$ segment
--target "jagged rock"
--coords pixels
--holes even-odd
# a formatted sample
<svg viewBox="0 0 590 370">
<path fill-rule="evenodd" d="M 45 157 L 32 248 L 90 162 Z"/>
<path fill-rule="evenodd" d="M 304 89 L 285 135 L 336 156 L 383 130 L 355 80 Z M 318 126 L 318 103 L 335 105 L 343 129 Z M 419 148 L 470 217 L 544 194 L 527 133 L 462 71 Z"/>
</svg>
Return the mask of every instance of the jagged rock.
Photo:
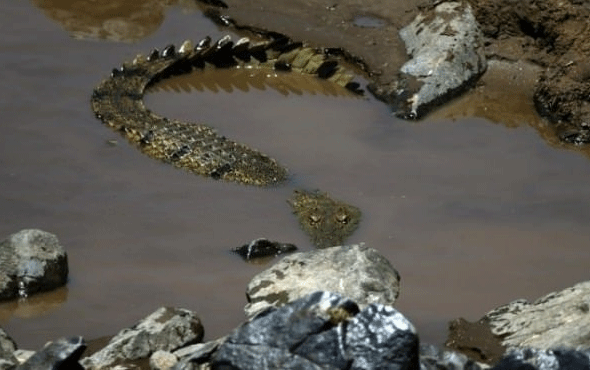
<svg viewBox="0 0 590 370">
<path fill-rule="evenodd" d="M 271 308 L 235 330 L 215 353 L 211 364 L 213 368 L 252 369 L 337 369 L 341 368 L 354 369 L 419 369 L 418 350 L 418 339 L 414 327 L 403 315 L 393 308 L 379 304 L 371 304 L 360 311 L 356 303 L 335 293 L 325 292 L 316 292 L 279 308 Z"/>
<path fill-rule="evenodd" d="M 0 242 L 0 300 L 28 296 L 36 292 L 50 290 L 66 284 L 68 272 L 67 254 L 55 235 L 36 229 L 26 229 L 12 235 Z"/>
<path fill-rule="evenodd" d="M 178 359 L 175 355 L 170 352 L 166 351 L 158 350 L 153 353 L 150 357 L 149 365 L 152 370 L 171 370 L 178 361 Z"/>
<path fill-rule="evenodd" d="M 458 370 L 462 369 L 469 370 L 480 370 L 484 367 L 470 359 L 466 355 L 453 351 L 441 350 L 433 345 L 425 344 L 420 344 L 420 358 L 421 370 Z"/>
<path fill-rule="evenodd" d="M 260 238 L 252 241 L 250 243 L 234 249 L 232 251 L 241 256 L 243 259 L 248 261 L 254 259 L 266 257 L 273 257 L 285 253 L 293 252 L 297 250 L 296 246 L 292 244 L 276 242 L 277 241 L 270 241 L 264 238 Z"/>
<path fill-rule="evenodd" d="M 79 359 L 86 347 L 83 337 L 74 337 L 67 339 L 63 338 L 53 342 L 48 342 L 45 346 L 30 357 L 23 363 L 16 368 L 16 370 L 74 370 L 78 369 L 83 370 L 83 368 L 79 363 Z"/>
<path fill-rule="evenodd" d="M 88 357 L 83 359 L 81 363 L 88 369 L 101 369 L 120 362 L 147 358 L 157 350 L 173 351 L 181 347 L 201 341 L 204 333 L 203 327 L 196 314 L 188 310 L 183 309 L 162 307 L 132 327 L 123 330 L 113 337 L 106 347 Z"/>
<path fill-rule="evenodd" d="M 590 369 L 590 351 L 580 351 L 559 349 L 555 350 L 550 350 L 526 349 L 521 348 L 512 350 L 498 363 L 494 366 L 492 370 L 586 370 Z"/>
<path fill-rule="evenodd" d="M 540 349 L 563 348 L 590 349 L 590 280 L 560 291 L 551 293 L 530 304 L 525 300 L 517 300 L 506 305 L 495 309 L 486 314 L 483 319 L 488 322 L 493 334 L 502 339 L 502 344 L 506 347 L 531 347 Z"/>
<path fill-rule="evenodd" d="M 375 250 L 362 245 L 334 247 L 302 253 L 298 253 L 285 257 L 273 266 L 255 276 L 248 285 L 246 294 L 249 303 L 245 307 L 246 316 L 251 317 L 271 306 L 280 306 L 319 290 L 329 291 L 338 293 L 355 301 L 362 308 L 373 303 L 378 303 L 386 305 L 393 305 L 399 293 L 399 275 L 389 262 Z"/>
<path fill-rule="evenodd" d="M 487 65 L 483 48 L 483 35 L 469 5 L 461 2 L 443 2 L 432 9 L 420 14 L 408 25 L 400 30 L 399 34 L 406 46 L 406 50 L 411 59 L 402 66 L 397 83 L 387 87 L 368 86 L 378 98 L 393 106 L 396 116 L 407 119 L 419 119 L 432 107 L 447 101 L 470 86 L 486 69 Z"/>
<path fill-rule="evenodd" d="M 222 343 L 228 338 L 223 337 L 216 340 L 204 343 L 196 344 L 182 348 L 174 352 L 174 354 L 179 360 L 173 370 L 198 370 L 208 368 L 212 356 Z"/>
</svg>

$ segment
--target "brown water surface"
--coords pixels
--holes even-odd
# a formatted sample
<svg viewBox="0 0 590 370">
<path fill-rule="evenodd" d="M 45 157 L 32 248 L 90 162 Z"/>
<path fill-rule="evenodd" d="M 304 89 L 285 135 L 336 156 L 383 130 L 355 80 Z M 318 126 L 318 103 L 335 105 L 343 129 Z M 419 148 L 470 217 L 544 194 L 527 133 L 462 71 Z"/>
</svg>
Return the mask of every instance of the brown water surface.
<svg viewBox="0 0 590 370">
<path fill-rule="evenodd" d="M 303 250 L 312 249 L 285 201 L 294 187 L 319 188 L 362 209 L 364 218 L 351 243 L 364 242 L 386 256 L 402 275 L 402 290 L 397 307 L 415 323 L 423 340 L 440 344 L 446 336 L 446 321 L 461 315 L 473 321 L 492 308 L 517 298 L 533 298 L 589 278 L 587 270 L 590 211 L 590 159 L 581 153 L 550 146 L 541 138 L 543 123 L 527 103 L 492 105 L 491 100 L 470 98 L 432 116 L 428 122 L 404 122 L 391 117 L 388 108 L 372 99 L 361 99 L 304 87 L 306 82 L 292 82 L 302 93 L 287 89 L 287 95 L 267 84 L 211 91 L 211 87 L 188 81 L 172 81 L 146 96 L 146 105 L 164 116 L 209 123 L 225 135 L 262 150 L 290 168 L 290 182 L 276 189 L 260 189 L 213 181 L 181 171 L 144 156 L 92 116 L 88 103 L 92 89 L 114 66 L 154 47 L 210 34 L 215 37 L 223 34 L 197 12 L 177 7 L 167 8 L 160 29 L 134 44 L 126 44 L 75 39 L 28 1 L 4 2 L 0 16 L 0 64 L 2 128 L 0 139 L 0 235 L 6 236 L 23 228 L 40 228 L 56 234 L 69 253 L 70 280 L 66 288 L 25 300 L 0 304 L 0 324 L 23 348 L 34 348 L 60 336 L 81 335 L 89 339 L 116 333 L 164 304 L 195 310 L 202 318 L 209 340 L 224 334 L 243 320 L 244 291 L 248 280 L 265 266 L 247 264 L 228 250 L 260 236 L 296 244 Z M 481 118 L 444 118 L 462 116 L 460 107 L 479 107 L 504 113 Z M 525 92 L 506 84 L 507 101 L 527 101 Z M 508 126 L 491 122 L 497 117 L 514 117 Z M 487 93 L 477 89 L 470 97 Z"/>
</svg>

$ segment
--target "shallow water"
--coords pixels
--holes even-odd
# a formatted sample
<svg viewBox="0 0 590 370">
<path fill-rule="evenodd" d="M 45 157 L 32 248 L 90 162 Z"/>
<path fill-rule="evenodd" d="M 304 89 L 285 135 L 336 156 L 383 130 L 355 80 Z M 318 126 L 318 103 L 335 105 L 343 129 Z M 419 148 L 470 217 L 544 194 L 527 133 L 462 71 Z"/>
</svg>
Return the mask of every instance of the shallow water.
<svg viewBox="0 0 590 370">
<path fill-rule="evenodd" d="M 223 134 L 270 154 L 290 169 L 290 182 L 276 189 L 261 189 L 216 182 L 181 171 L 146 157 L 93 117 L 88 104 L 92 88 L 116 65 L 156 46 L 223 33 L 193 9 L 173 7 L 162 10 L 161 25 L 144 34 L 136 43 L 120 43 L 79 39 L 80 35 L 101 34 L 94 29 L 71 38 L 62 26 L 29 2 L 17 1 L 3 4 L 0 14 L 0 60 L 2 128 L 0 139 L 0 233 L 3 237 L 24 228 L 40 228 L 56 234 L 68 252 L 71 278 L 66 288 L 22 301 L 0 304 L 0 325 L 24 348 L 35 348 L 58 336 L 81 335 L 88 339 L 113 334 L 164 305 L 184 307 L 198 312 L 210 340 L 224 334 L 243 320 L 244 291 L 248 280 L 265 266 L 247 264 L 228 251 L 259 236 L 296 244 L 303 250 L 312 249 L 285 202 L 294 187 L 319 188 L 362 209 L 363 221 L 350 243 L 364 242 L 384 254 L 402 275 L 402 289 L 397 307 L 415 323 L 424 342 L 443 343 L 448 320 L 461 316 L 474 321 L 488 310 L 517 298 L 533 298 L 589 278 L 587 271 L 590 210 L 590 159 L 581 153 L 549 146 L 533 128 L 510 121 L 510 127 L 479 118 L 448 120 L 463 113 L 441 111 L 425 122 L 415 123 L 394 119 L 385 106 L 373 100 L 313 93 L 283 95 L 274 88 L 199 92 L 191 82 L 170 81 L 167 91 L 154 91 L 146 97 L 146 105 L 163 116 L 210 123 Z M 517 106 L 513 116 L 542 127 L 527 104 Z M 465 99 L 459 106 L 468 107 L 489 102 Z M 489 108 L 506 112 L 506 104 Z"/>
</svg>

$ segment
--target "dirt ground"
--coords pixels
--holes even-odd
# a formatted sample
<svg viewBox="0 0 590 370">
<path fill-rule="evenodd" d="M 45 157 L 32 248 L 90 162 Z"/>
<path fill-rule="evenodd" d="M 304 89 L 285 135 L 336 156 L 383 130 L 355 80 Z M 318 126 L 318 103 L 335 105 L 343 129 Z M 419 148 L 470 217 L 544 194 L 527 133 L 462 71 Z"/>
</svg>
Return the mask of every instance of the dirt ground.
<svg viewBox="0 0 590 370">
<path fill-rule="evenodd" d="M 553 123 L 556 136 L 563 142 L 577 144 L 590 143 L 590 63 L 587 56 L 590 52 L 590 27 L 587 20 L 590 15 L 590 3 L 580 0 L 525 0 L 516 2 L 509 0 L 467 0 L 471 5 L 486 37 L 486 53 L 489 58 L 507 61 L 524 61 L 543 69 L 534 88 L 534 99 L 538 112 Z M 370 78 L 379 86 L 387 86 L 395 80 L 400 67 L 407 59 L 404 46 L 398 35 L 398 31 L 412 20 L 419 11 L 435 5 L 441 1 L 418 0 L 393 2 L 382 0 L 371 1 L 351 0 L 307 0 L 262 2 L 254 0 L 243 1 L 227 0 L 223 7 L 208 5 L 205 10 L 217 15 L 231 18 L 236 24 L 279 32 L 301 40 L 307 40 L 313 44 L 343 49 L 361 60 Z M 215 1 L 208 0 L 208 4 L 222 4 Z"/>
</svg>

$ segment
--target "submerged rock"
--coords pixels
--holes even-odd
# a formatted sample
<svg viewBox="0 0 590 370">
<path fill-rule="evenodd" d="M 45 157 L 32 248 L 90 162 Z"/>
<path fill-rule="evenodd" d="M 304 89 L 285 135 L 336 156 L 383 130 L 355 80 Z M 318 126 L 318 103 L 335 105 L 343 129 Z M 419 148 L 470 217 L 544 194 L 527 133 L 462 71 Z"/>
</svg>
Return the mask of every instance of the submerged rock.
<svg viewBox="0 0 590 370">
<path fill-rule="evenodd" d="M 316 292 L 288 304 L 280 308 L 271 308 L 235 330 L 214 354 L 211 364 L 213 368 L 252 369 L 343 369 L 419 369 L 418 354 L 418 339 L 414 327 L 403 315 L 393 308 L 379 304 L 372 304 L 360 311 L 356 303 L 337 294 L 326 292 Z"/>
<path fill-rule="evenodd" d="M 88 357 L 84 358 L 81 362 L 86 369 L 99 369 L 131 360 L 145 359 L 158 350 L 171 351 L 202 340 L 204 332 L 203 326 L 195 313 L 184 309 L 162 307 L 132 327 L 121 331 L 111 339 L 107 346 Z"/>
<path fill-rule="evenodd" d="M 18 297 L 26 297 L 37 292 L 50 290 L 66 284 L 68 274 L 67 254 L 55 235 L 36 229 L 26 229 L 12 235 L 0 242 L 0 300 Z"/>
<path fill-rule="evenodd" d="M 53 342 L 49 342 L 40 350 L 36 352 L 23 363 L 16 368 L 16 370 L 79 370 L 83 370 L 83 368 L 79 363 L 79 359 L 86 348 L 85 342 L 82 337 L 74 337 L 67 339 L 63 338 Z"/>
<path fill-rule="evenodd" d="M 402 66 L 397 83 L 388 87 L 371 85 L 370 89 L 378 98 L 393 106 L 396 116 L 407 119 L 419 119 L 432 107 L 447 101 L 473 84 L 486 69 L 487 65 L 484 52 L 483 35 L 469 5 L 461 2 L 444 2 L 424 13 L 419 14 L 410 24 L 400 30 L 399 34 L 406 46 L 406 50 L 411 59 Z"/>
<path fill-rule="evenodd" d="M 247 316 L 251 317 L 270 307 L 281 306 L 319 290 L 329 291 L 338 293 L 355 301 L 362 308 L 373 303 L 378 303 L 386 305 L 393 305 L 399 294 L 399 286 L 400 278 L 398 273 L 387 260 L 375 250 L 362 245 L 334 247 L 302 253 L 298 253 L 285 257 L 268 269 L 255 276 L 248 285 L 246 293 L 248 301 L 245 310 Z"/>
<path fill-rule="evenodd" d="M 255 259 L 267 257 L 273 257 L 280 254 L 292 252 L 297 250 L 296 246 L 292 244 L 276 242 L 277 241 L 270 241 L 264 238 L 260 238 L 254 240 L 248 244 L 246 244 L 232 250 L 235 253 L 241 256 L 244 260 L 249 261 Z"/>
</svg>

